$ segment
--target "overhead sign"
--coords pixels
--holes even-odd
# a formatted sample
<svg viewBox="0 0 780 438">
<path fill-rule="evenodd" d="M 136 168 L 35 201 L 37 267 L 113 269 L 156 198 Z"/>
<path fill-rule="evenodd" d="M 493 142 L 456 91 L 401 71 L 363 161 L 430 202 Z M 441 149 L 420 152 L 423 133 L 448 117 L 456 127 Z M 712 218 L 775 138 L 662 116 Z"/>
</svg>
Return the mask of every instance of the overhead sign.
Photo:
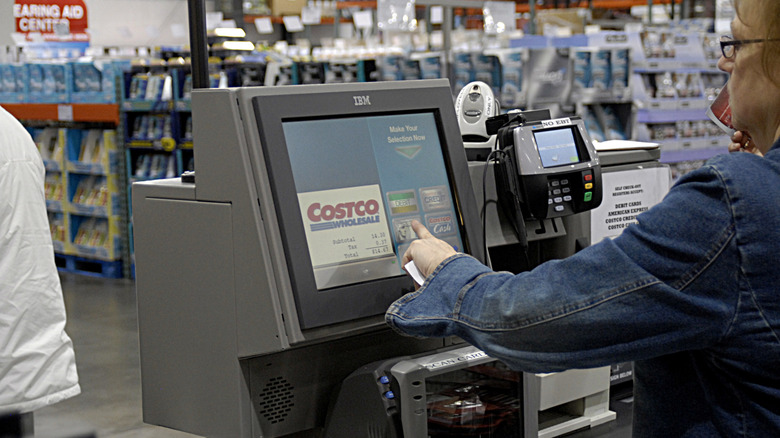
<svg viewBox="0 0 780 438">
<path fill-rule="evenodd" d="M 41 38 L 45 41 L 68 42 L 89 42 L 87 10 L 83 0 L 15 0 L 13 10 L 15 21 L 16 32 L 26 35 L 28 41 L 33 41 L 34 37 Z"/>
</svg>

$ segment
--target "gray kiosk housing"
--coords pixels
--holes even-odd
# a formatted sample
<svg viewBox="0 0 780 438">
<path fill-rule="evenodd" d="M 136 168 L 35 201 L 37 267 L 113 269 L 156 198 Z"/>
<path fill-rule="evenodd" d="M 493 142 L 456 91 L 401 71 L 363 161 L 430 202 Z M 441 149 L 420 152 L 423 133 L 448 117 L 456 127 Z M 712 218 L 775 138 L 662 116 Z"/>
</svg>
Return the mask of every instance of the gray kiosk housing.
<svg viewBox="0 0 780 438">
<path fill-rule="evenodd" d="M 384 325 L 383 310 L 393 299 L 412 289 L 411 281 L 402 276 L 387 282 L 367 282 L 365 287 L 379 291 L 362 299 L 334 297 L 338 306 L 352 309 L 352 316 L 323 307 L 324 320 L 301 321 L 301 306 L 317 309 L 320 303 L 301 298 L 295 289 L 294 263 L 310 266 L 304 251 L 292 253 L 279 205 L 295 200 L 279 199 L 268 171 L 279 163 L 269 162 L 261 143 L 270 134 L 259 129 L 254 97 L 270 95 L 274 111 L 284 114 L 315 114 L 322 109 L 304 103 L 330 101 L 329 113 L 352 113 L 372 110 L 352 96 L 366 96 L 378 105 L 384 97 L 392 101 L 380 111 L 400 112 L 434 107 L 441 142 L 448 148 L 446 159 L 457 219 L 465 249 L 484 260 L 478 205 L 482 205 L 482 165 L 466 163 L 452 103 L 451 89 L 447 80 L 228 89 L 194 91 L 192 101 L 196 172 L 194 183 L 180 178 L 134 183 L 132 192 L 144 422 L 206 436 L 239 437 L 322 436 L 329 407 L 342 382 L 351 372 L 368 363 L 399 357 L 418 356 L 453 347 L 453 340 L 421 340 L 398 336 Z M 538 254 L 545 259 L 567 257 L 588 239 L 588 215 L 528 223 L 529 241 L 538 242 Z M 510 256 L 517 241 L 493 202 L 486 205 L 487 246 Z M 496 195 L 491 182 L 485 190 L 488 197 Z M 657 156 L 642 157 L 643 162 L 657 160 Z M 620 157 L 614 164 L 631 162 Z M 524 430 L 535 435 L 534 426 Z"/>
<path fill-rule="evenodd" d="M 283 237 L 291 228 L 278 210 L 296 199 L 277 199 L 286 187 L 269 177 L 283 162 L 267 162 L 261 137 L 273 134 L 258 127 L 258 109 L 267 104 L 272 117 L 335 114 L 409 113 L 425 109 L 436 117 L 441 144 L 460 152 L 446 158 L 446 165 L 463 170 L 450 176 L 462 239 L 469 239 L 477 254 L 482 250 L 476 208 L 447 80 L 335 86 L 264 87 L 194 91 L 192 101 L 196 171 L 195 183 L 175 179 L 135 183 L 132 194 L 141 359 L 144 421 L 207 436 L 274 437 L 315 429 L 323 425 L 328 401 L 342 379 L 359 366 L 378 359 L 429 351 L 446 345 L 443 340 L 418 340 L 393 334 L 384 324 L 384 311 L 391 302 L 413 288 L 413 282 L 400 271 L 396 278 L 365 283 L 361 298 L 332 292 L 332 302 L 318 302 L 308 296 L 312 291 L 294 291 L 296 278 L 291 271 L 307 264 L 306 246 L 291 249 Z M 301 321 L 303 307 L 324 320 Z M 281 130 L 268 140 L 284 142 Z M 263 96 L 256 108 L 254 98 Z"/>
</svg>

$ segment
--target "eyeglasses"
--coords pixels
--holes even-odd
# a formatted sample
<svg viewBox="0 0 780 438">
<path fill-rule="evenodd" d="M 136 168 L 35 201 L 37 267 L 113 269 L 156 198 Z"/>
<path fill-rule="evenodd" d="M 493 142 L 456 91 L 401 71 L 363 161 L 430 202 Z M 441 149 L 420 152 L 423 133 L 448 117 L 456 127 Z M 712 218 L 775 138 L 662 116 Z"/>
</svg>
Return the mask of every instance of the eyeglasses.
<svg viewBox="0 0 780 438">
<path fill-rule="evenodd" d="M 780 39 L 757 39 L 739 40 L 735 40 L 730 36 L 721 36 L 720 41 L 720 45 L 723 57 L 727 59 L 733 58 L 737 51 L 740 46 L 747 44 L 757 43 L 761 42 L 780 41 Z"/>
</svg>

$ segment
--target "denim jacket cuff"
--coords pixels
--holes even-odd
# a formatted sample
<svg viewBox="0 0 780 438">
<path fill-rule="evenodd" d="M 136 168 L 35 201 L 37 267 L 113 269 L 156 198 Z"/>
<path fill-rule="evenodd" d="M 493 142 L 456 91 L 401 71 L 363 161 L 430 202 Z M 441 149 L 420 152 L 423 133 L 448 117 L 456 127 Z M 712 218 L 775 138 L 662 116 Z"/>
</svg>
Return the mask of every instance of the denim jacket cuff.
<svg viewBox="0 0 780 438">
<path fill-rule="evenodd" d="M 474 258 L 468 254 L 462 253 L 457 253 L 442 261 L 434 270 L 432 274 L 425 280 L 432 279 L 442 270 L 453 261 L 457 259 L 465 257 L 468 258 Z"/>
<path fill-rule="evenodd" d="M 385 317 L 387 324 L 399 333 L 409 336 L 430 337 L 443 337 L 449 335 L 450 326 L 456 317 L 454 313 L 462 290 L 474 277 L 490 269 L 471 256 L 459 253 L 443 260 L 426 280 L 422 287 L 416 291 L 405 295 L 396 301 L 388 308 Z M 444 275 L 438 275 L 444 271 Z"/>
</svg>

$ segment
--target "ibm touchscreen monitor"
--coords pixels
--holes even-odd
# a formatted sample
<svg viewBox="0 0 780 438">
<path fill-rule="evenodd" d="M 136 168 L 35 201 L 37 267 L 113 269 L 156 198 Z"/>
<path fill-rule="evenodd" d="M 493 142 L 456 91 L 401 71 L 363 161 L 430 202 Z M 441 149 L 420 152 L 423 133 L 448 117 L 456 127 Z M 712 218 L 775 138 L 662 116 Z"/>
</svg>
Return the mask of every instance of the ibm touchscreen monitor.
<svg viewBox="0 0 780 438">
<path fill-rule="evenodd" d="M 435 235 L 456 248 L 484 260 L 478 214 L 449 84 L 443 80 L 402 83 L 337 84 L 320 86 L 295 86 L 258 91 L 259 95 L 251 98 L 260 139 L 264 165 L 274 202 L 276 216 L 300 326 L 306 329 L 383 314 L 392 301 L 413 290 L 415 285 L 402 269 L 401 258 L 415 236 L 410 225 L 414 219 L 422 222 Z"/>
</svg>

